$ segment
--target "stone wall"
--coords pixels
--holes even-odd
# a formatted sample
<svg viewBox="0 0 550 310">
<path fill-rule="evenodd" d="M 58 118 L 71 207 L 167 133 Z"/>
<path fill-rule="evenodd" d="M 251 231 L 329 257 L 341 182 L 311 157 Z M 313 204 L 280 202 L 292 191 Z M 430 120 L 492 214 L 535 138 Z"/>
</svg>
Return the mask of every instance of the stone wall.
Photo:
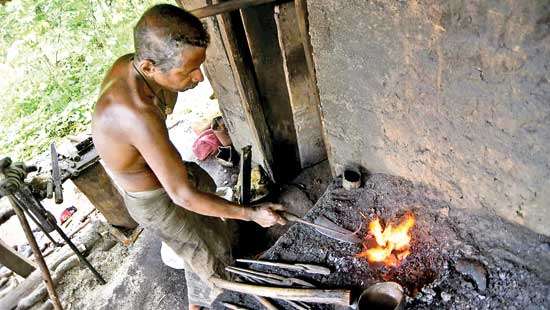
<svg viewBox="0 0 550 310">
<path fill-rule="evenodd" d="M 428 184 L 448 194 L 454 206 L 467 208 L 486 208 L 506 219 L 526 226 L 537 232 L 550 235 L 550 62 L 550 1 L 485 1 L 455 0 L 449 1 L 341 0 L 309 0 L 308 4 L 310 27 L 323 115 L 334 169 L 339 172 L 346 163 L 358 163 L 373 172 L 387 172 Z"/>
</svg>

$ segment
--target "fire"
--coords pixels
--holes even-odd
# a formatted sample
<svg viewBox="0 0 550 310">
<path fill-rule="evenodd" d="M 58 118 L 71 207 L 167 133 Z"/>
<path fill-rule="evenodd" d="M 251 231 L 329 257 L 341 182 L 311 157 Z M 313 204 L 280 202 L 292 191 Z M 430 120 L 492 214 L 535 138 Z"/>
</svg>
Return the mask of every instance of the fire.
<svg viewBox="0 0 550 310">
<path fill-rule="evenodd" d="M 411 238 L 410 231 L 415 223 L 415 217 L 411 212 L 405 214 L 398 224 L 390 223 L 383 229 L 378 217 L 370 222 L 368 228 L 368 234 L 363 245 L 365 249 L 357 256 L 365 258 L 371 263 L 377 263 L 382 262 L 387 266 L 396 266 L 406 258 L 410 253 L 410 244 Z"/>
</svg>

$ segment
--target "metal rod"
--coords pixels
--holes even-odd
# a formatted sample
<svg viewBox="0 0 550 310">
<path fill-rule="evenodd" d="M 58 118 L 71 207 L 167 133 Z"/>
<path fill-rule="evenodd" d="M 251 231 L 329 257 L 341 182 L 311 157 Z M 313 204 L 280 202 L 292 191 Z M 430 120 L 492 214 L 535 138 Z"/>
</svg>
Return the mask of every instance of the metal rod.
<svg viewBox="0 0 550 310">
<path fill-rule="evenodd" d="M 58 233 L 69 246 L 75 253 L 78 257 L 94 275 L 98 281 L 102 284 L 106 284 L 106 282 L 99 272 L 94 268 L 84 256 L 72 242 L 69 237 L 65 234 L 59 226 L 55 225 L 55 228 Z"/>
<path fill-rule="evenodd" d="M 251 202 L 251 168 L 252 150 L 250 145 L 249 145 L 242 148 L 240 163 L 240 204 L 247 205 Z"/>
<path fill-rule="evenodd" d="M 63 309 L 58 296 L 52 279 L 43 256 L 38 247 L 38 245 L 23 211 L 15 201 L 16 198 L 12 195 L 9 195 L 8 197 L 18 217 L 24 232 L 33 252 L 38 265 L 42 273 L 43 279 L 49 295 L 49 297 L 52 302 L 54 309 L 59 310 Z"/>
</svg>

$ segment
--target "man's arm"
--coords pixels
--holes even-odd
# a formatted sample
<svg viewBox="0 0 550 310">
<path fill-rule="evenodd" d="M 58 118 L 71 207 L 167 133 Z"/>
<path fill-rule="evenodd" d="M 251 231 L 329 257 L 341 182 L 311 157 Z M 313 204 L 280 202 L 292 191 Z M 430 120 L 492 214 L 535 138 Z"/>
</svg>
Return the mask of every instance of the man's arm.
<svg viewBox="0 0 550 310">
<path fill-rule="evenodd" d="M 198 191 L 189 181 L 186 167 L 174 145 L 170 141 L 167 129 L 164 122 L 156 112 L 145 107 L 145 111 L 131 111 L 129 119 L 127 132 L 129 140 L 144 158 L 174 203 L 191 211 L 208 216 L 221 217 L 248 221 L 252 220 L 265 227 L 273 226 L 275 223 L 284 224 L 285 220 L 275 212 L 282 209 L 282 206 L 275 204 L 265 204 L 252 208 L 246 208 L 225 200 L 215 195 Z"/>
</svg>

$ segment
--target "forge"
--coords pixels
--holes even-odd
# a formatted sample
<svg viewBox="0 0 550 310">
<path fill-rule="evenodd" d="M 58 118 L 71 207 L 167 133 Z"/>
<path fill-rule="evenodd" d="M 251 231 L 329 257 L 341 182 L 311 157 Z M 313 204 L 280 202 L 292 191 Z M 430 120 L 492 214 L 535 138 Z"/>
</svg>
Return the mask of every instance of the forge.
<svg viewBox="0 0 550 310">
<path fill-rule="evenodd" d="M 550 281 L 550 238 L 535 233 L 523 227 L 504 221 L 496 215 L 484 210 L 470 210 L 461 208 L 459 201 L 451 201 L 434 189 L 399 177 L 382 174 L 374 174 L 369 177 L 361 188 L 348 190 L 343 189 L 340 177 L 335 179 L 315 205 L 303 218 L 312 222 L 322 214 L 342 227 L 357 233 L 365 241 L 361 244 L 345 243 L 331 239 L 304 225 L 295 224 L 277 240 L 273 246 L 259 257 L 263 260 L 283 262 L 317 264 L 331 269 L 331 275 L 313 275 L 258 265 L 239 265 L 266 272 L 307 280 L 319 288 L 329 289 L 342 288 L 350 289 L 355 297 L 372 284 L 384 281 L 394 281 L 403 286 L 406 296 L 406 309 L 545 309 L 549 307 Z M 227 302 L 241 305 L 251 309 L 265 309 L 253 297 L 233 292 L 226 292 L 218 298 L 218 302 Z M 406 227 L 404 235 L 411 237 L 408 246 L 399 246 L 399 240 L 390 246 L 390 242 L 379 240 L 388 236 L 388 229 L 397 232 Z M 378 250 L 390 254 L 376 262 L 367 257 L 368 250 Z M 315 304 L 307 304 L 313 309 L 347 309 L 340 306 Z M 284 301 L 271 299 L 278 309 L 297 309 Z M 216 309 L 224 308 L 217 302 Z"/>
</svg>

